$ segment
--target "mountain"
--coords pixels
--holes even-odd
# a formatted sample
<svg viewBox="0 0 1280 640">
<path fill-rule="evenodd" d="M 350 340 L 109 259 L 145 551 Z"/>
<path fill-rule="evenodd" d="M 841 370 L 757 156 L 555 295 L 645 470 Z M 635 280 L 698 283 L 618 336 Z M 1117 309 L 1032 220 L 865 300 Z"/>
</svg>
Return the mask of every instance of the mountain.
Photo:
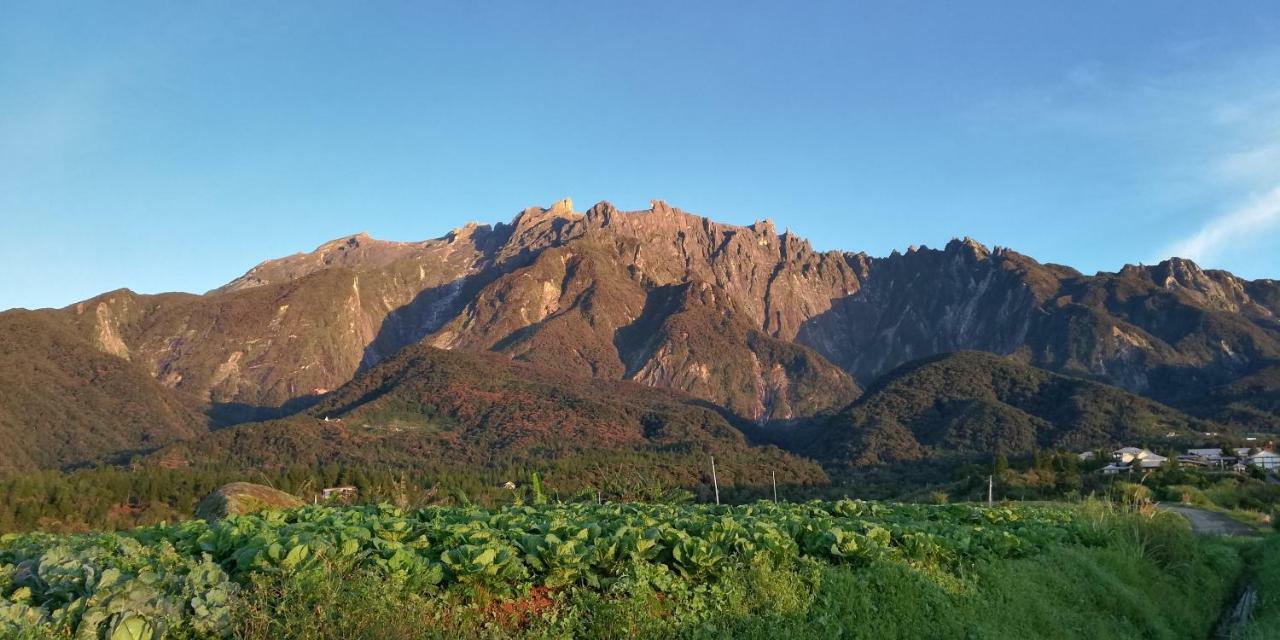
<svg viewBox="0 0 1280 640">
<path fill-rule="evenodd" d="M 698 395 L 752 421 L 794 420 L 836 410 L 857 396 L 855 381 L 815 351 L 789 339 L 803 316 L 856 286 L 855 267 L 838 254 L 816 254 L 794 236 L 778 236 L 768 222 L 745 227 L 718 224 L 657 204 L 650 213 L 620 213 L 604 202 L 581 215 L 566 200 L 547 209 L 526 209 L 511 224 L 469 225 L 436 240 L 414 243 L 381 242 L 362 234 L 323 245 L 315 251 L 263 263 L 226 286 L 202 296 L 170 294 L 150 297 L 120 290 L 64 309 L 98 348 L 138 362 L 165 385 L 209 405 L 216 420 L 224 424 L 277 416 L 340 386 L 362 370 L 421 340 L 443 348 L 504 353 L 513 358 L 611 379 L 631 379 Z"/>
<path fill-rule="evenodd" d="M 580 213 L 566 200 L 524 210 L 508 223 L 464 226 L 434 240 L 394 243 L 359 234 L 326 243 L 314 251 L 263 262 L 235 280 L 203 295 L 110 292 L 62 309 L 36 312 L 57 328 L 58 349 L 127 362 L 131 396 L 155 395 L 155 407 L 194 407 L 215 428 L 295 415 L 412 344 L 501 357 L 559 374 L 638 383 L 696 397 L 739 421 L 771 429 L 823 420 L 858 399 L 860 387 L 910 361 L 952 351 L 975 350 L 999 354 L 1043 369 L 1113 385 L 1208 419 L 1255 431 L 1280 431 L 1271 369 L 1280 359 L 1280 282 L 1248 281 L 1180 259 L 1092 275 L 965 239 L 876 258 L 860 253 L 815 251 L 808 242 L 764 220 L 745 226 L 718 223 L 656 201 L 645 211 L 623 212 L 604 201 Z M 28 464 L 67 464 L 186 436 L 187 418 L 157 417 L 149 441 L 135 433 L 73 452 L 22 457 Z M 105 396 L 76 416 L 108 416 L 104 423 L 73 416 L 41 436 L 63 442 L 79 441 L 78 431 L 98 428 L 132 433 L 140 422 L 115 425 Z M 0 390 L 0 407 L 23 426 L 32 409 L 15 405 L 23 380 L 9 380 Z M 85 369 L 69 362 L 60 375 L 75 381 Z M 0 327 L 25 312 L 0 313 Z"/>
<path fill-rule="evenodd" d="M 1157 442 L 1171 433 L 1193 437 L 1214 428 L 1211 424 L 1147 399 L 1101 383 L 1056 374 L 992 354 L 968 351 L 935 356 L 904 365 L 883 377 L 853 406 L 827 420 L 814 439 L 800 448 L 816 458 L 859 466 L 918 460 L 941 453 L 1026 453 L 1036 449 L 1086 450 L 1122 443 L 1139 444 Z"/>
<path fill-rule="evenodd" d="M 742 433 L 711 407 L 692 397 L 631 382 L 606 380 L 545 369 L 494 354 L 445 351 L 418 343 L 362 373 L 303 414 L 280 420 L 239 426 L 170 446 L 154 455 L 166 466 L 201 465 L 235 468 L 260 468 L 292 465 L 357 464 L 410 468 L 478 469 L 515 463 L 546 464 L 573 459 L 576 464 L 633 465 L 695 484 L 707 467 L 707 455 L 715 455 L 726 480 L 767 477 L 770 469 L 791 484 L 821 484 L 827 477 L 815 463 L 787 454 L 774 447 L 750 447 Z"/>
<path fill-rule="evenodd" d="M 128 361 L 91 346 L 63 314 L 40 311 L 12 311 L 0 315 L 0 443 L 0 471 L 84 464 L 146 451 L 182 439 L 191 438 L 206 430 L 204 418 L 177 394 Z"/>
<path fill-rule="evenodd" d="M 566 200 L 547 208 L 526 209 L 509 224 L 469 225 L 436 240 L 413 243 L 382 242 L 362 234 L 323 245 L 314 252 L 266 262 L 221 289 L 202 296 L 140 296 L 120 291 L 70 308 L 100 348 L 129 355 L 167 386 L 211 404 L 226 423 L 261 416 L 336 388 L 361 370 L 420 340 L 442 348 L 502 352 L 513 358 L 612 379 L 630 379 L 692 393 L 753 421 L 789 421 L 831 412 L 857 396 L 855 380 L 870 381 L 902 363 L 937 353 L 968 349 L 1010 354 L 1036 366 L 1096 379 L 1183 407 L 1202 407 L 1207 393 L 1280 356 L 1280 284 L 1270 280 L 1247 281 L 1179 259 L 1091 276 L 967 239 L 874 259 L 858 253 L 818 252 L 790 233 L 778 234 L 768 220 L 744 227 L 716 223 L 657 202 L 646 212 L 622 212 L 603 202 L 580 214 Z M 1280 430 L 1280 422 L 1267 418 L 1263 426 Z"/>
</svg>

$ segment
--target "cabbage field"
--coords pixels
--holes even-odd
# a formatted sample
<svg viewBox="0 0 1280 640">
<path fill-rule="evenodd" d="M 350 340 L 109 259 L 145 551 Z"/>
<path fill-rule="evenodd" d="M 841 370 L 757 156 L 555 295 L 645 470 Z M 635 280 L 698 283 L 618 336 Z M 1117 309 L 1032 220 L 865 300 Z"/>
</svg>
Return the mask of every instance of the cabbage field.
<svg viewBox="0 0 1280 640">
<path fill-rule="evenodd" d="M 658 594 L 694 591 L 753 559 L 857 567 L 875 562 L 944 569 L 959 576 L 982 561 L 1026 557 L 1053 546 L 1097 546 L 1105 543 L 1105 533 L 1074 509 L 1030 506 L 1004 507 L 906 505 L 843 500 L 794 504 L 758 503 L 746 506 L 597 504 L 514 506 L 493 510 L 478 508 L 430 508 L 406 512 L 389 506 L 343 507 L 313 506 L 207 522 L 196 520 L 123 532 L 75 535 L 13 534 L 0 537 L 0 638 L 41 630 L 73 637 L 137 640 L 165 637 L 229 637 L 236 634 L 239 603 L 263 578 L 344 567 L 393 582 L 412 593 L 454 601 L 479 598 L 499 602 L 538 593 L 593 592 L 608 597 L 642 587 Z"/>
</svg>

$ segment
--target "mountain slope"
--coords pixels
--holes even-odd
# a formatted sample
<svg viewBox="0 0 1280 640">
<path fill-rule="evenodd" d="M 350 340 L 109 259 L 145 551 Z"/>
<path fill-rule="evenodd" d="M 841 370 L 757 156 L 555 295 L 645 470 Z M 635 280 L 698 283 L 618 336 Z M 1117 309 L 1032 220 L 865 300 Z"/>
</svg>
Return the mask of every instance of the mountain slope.
<svg viewBox="0 0 1280 640">
<path fill-rule="evenodd" d="M 166 464 L 212 464 L 235 467 L 283 466 L 293 464 L 363 463 L 402 467 L 485 467 L 516 462 L 543 463 L 567 459 L 598 460 L 631 455 L 663 467 L 681 467 L 690 478 L 700 477 L 710 453 L 730 472 L 744 476 L 747 467 L 772 468 L 791 483 L 810 484 L 826 481 L 817 465 L 770 447 L 749 447 L 742 433 L 694 398 L 626 382 L 609 381 L 548 371 L 496 355 L 445 351 L 416 344 L 363 373 L 302 415 L 286 419 L 227 428 L 189 443 L 175 444 L 155 456 Z"/>
<path fill-rule="evenodd" d="M 971 349 L 1014 355 L 1025 362 L 1056 371 L 1084 375 L 1191 410 L 1216 386 L 1227 383 L 1280 354 L 1280 325 L 1275 298 L 1280 287 L 1275 281 L 1244 281 L 1222 271 L 1204 271 L 1190 261 L 1175 258 L 1150 267 L 1127 266 L 1119 272 L 1084 276 L 1067 267 L 1045 265 L 1006 249 L 991 251 L 969 240 L 950 242 L 944 250 L 919 249 L 870 262 L 869 275 L 855 294 L 836 302 L 831 311 L 806 323 L 797 338 L 862 379 L 870 379 L 906 361 L 948 351 Z M 1272 418 L 1266 428 L 1280 430 L 1280 420 Z"/>
<path fill-rule="evenodd" d="M 959 352 L 928 358 L 902 366 L 881 379 L 853 406 L 828 420 L 820 433 L 803 448 L 816 458 L 862 466 L 886 462 L 917 460 L 940 453 L 1024 453 L 1036 448 L 1082 450 L 1111 445 L 1152 443 L 1172 432 L 1187 435 L 1213 429 L 1212 425 L 1160 404 L 1104 384 L 1064 376 L 1018 363 L 1014 360 L 980 352 Z"/>
<path fill-rule="evenodd" d="M 1274 431 L 1277 418 L 1280 414 L 1280 364 L 1275 361 L 1263 361 L 1240 377 L 1228 383 L 1214 387 L 1198 398 L 1191 410 L 1194 414 L 1247 431 Z"/>
<path fill-rule="evenodd" d="M 179 439 L 190 438 L 205 430 L 202 416 L 179 400 L 178 396 L 126 360 L 100 350 L 86 340 L 61 314 L 18 310 L 0 314 L 0 443 L 0 471 L 56 467 L 88 463 L 112 456 L 149 451 Z"/>
</svg>

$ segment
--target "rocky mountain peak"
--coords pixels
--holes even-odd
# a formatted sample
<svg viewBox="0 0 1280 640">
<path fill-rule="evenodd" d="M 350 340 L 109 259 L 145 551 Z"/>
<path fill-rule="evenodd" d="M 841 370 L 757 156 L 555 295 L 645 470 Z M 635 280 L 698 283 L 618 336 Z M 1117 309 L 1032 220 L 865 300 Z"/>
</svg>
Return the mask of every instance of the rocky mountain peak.
<svg viewBox="0 0 1280 640">
<path fill-rule="evenodd" d="M 611 203 L 607 201 L 600 201 L 591 207 L 585 212 L 584 216 L 589 226 L 601 227 L 610 225 L 613 219 L 618 212 L 615 206 Z"/>
<path fill-rule="evenodd" d="M 571 221 L 579 219 L 580 215 L 574 212 L 572 198 L 564 198 L 545 208 L 539 207 L 529 207 L 516 216 L 512 223 L 517 231 L 531 227 L 547 221 L 560 219 Z"/>
<path fill-rule="evenodd" d="M 462 241 L 467 241 L 479 238 L 487 235 L 494 229 L 491 225 L 474 222 L 469 222 L 461 227 L 455 228 L 445 235 L 444 240 L 451 244 Z"/>
<path fill-rule="evenodd" d="M 677 210 L 668 205 L 664 200 L 651 200 L 650 205 L 650 212 L 657 215 L 674 215 Z"/>
<path fill-rule="evenodd" d="M 949 253 L 961 253 L 966 254 L 978 259 L 984 259 L 991 256 L 992 252 L 984 245 L 970 237 L 966 236 L 962 238 L 952 238 L 947 244 L 943 250 Z"/>
<path fill-rule="evenodd" d="M 774 222 L 767 217 L 762 220 L 757 221 L 748 227 L 752 231 L 758 236 L 769 238 L 777 235 Z"/>
<path fill-rule="evenodd" d="M 1178 286 L 1193 288 L 1199 288 L 1207 278 L 1205 272 L 1194 262 L 1188 259 L 1176 257 L 1172 257 L 1159 263 L 1150 269 L 1153 280 L 1158 284 L 1166 288 Z"/>
<path fill-rule="evenodd" d="M 265 261 L 257 265 L 240 277 L 215 291 L 229 292 L 295 280 L 332 266 L 374 266 L 386 264 L 415 250 L 423 243 L 411 243 L 387 241 L 372 238 L 366 231 L 325 242 L 310 253 L 298 253 L 287 257 Z"/>
</svg>

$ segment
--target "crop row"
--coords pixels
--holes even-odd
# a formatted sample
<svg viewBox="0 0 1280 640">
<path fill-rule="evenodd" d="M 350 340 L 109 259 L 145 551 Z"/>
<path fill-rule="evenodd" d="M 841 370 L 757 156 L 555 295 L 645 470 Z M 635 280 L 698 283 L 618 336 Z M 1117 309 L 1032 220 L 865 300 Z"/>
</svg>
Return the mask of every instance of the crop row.
<svg viewBox="0 0 1280 640">
<path fill-rule="evenodd" d="M 660 592 L 711 580 L 728 567 L 763 553 L 780 560 L 808 557 L 831 563 L 860 564 L 878 559 L 961 569 L 982 560 L 1023 556 L 1057 543 L 1098 543 L 1099 535 L 1068 510 L 1055 508 L 894 505 L 846 500 L 797 504 L 758 503 L 750 506 L 592 505 L 517 506 L 497 510 L 434 508 L 405 512 L 387 506 L 340 508 L 318 507 L 237 517 L 210 523 L 197 520 L 118 533 L 65 536 L 37 534 L 0 536 L 0 631 L 25 625 L 48 625 L 82 632 L 88 637 L 143 638 L 178 629 L 212 637 L 228 633 L 233 599 L 255 573 L 272 573 L 340 563 L 382 575 L 395 574 L 414 590 L 479 587 L 495 593 L 515 593 L 532 586 L 605 588 L 623 576 L 644 574 Z M 654 570 L 633 571 L 638 563 Z"/>
</svg>

